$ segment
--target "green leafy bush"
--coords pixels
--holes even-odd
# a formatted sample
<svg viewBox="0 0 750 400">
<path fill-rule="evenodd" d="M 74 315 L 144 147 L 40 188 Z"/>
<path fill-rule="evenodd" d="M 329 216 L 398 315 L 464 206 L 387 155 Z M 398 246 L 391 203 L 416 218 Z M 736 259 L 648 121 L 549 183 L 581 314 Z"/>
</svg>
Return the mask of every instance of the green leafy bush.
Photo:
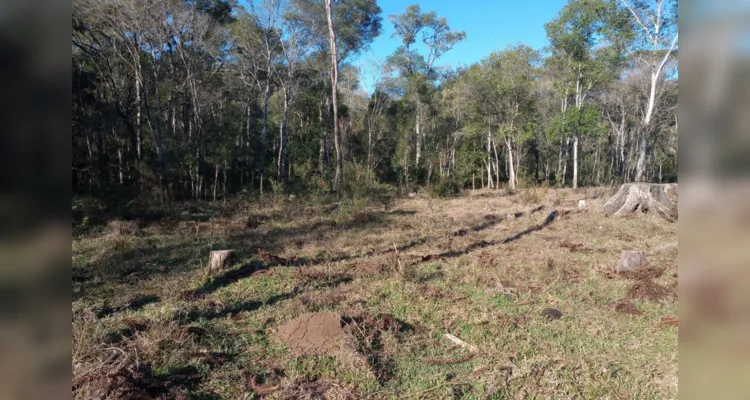
<svg viewBox="0 0 750 400">
<path fill-rule="evenodd" d="M 452 180 L 446 180 L 430 186 L 428 190 L 432 197 L 448 197 L 456 195 L 461 192 L 461 186 L 456 182 Z"/>
</svg>

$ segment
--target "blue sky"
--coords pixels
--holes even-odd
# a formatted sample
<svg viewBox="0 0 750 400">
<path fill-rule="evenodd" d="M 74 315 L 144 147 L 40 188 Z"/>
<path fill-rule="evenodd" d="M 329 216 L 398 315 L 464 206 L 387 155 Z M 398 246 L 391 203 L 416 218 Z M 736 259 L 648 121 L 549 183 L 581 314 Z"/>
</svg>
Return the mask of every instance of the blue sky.
<svg viewBox="0 0 750 400">
<path fill-rule="evenodd" d="M 398 39 L 392 38 L 393 26 L 387 18 L 392 14 L 402 14 L 410 4 L 419 4 L 423 12 L 435 11 L 439 17 L 446 17 L 452 30 L 465 31 L 467 35 L 466 39 L 440 58 L 436 64 L 454 66 L 469 65 L 482 59 L 495 50 L 501 49 L 510 44 L 523 43 L 539 50 L 548 44 L 544 28 L 544 24 L 554 19 L 567 0 L 421 0 L 377 0 L 382 10 L 382 25 L 381 34 L 372 44 L 369 50 L 360 55 L 359 60 L 352 60 L 355 65 L 368 60 L 383 60 L 395 51 L 400 44 Z"/>
</svg>

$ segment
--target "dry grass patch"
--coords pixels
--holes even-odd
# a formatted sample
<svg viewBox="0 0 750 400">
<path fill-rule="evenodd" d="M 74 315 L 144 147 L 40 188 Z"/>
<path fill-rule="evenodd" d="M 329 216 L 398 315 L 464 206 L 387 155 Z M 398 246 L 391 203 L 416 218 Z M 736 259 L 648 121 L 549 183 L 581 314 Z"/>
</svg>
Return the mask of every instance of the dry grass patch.
<svg viewBox="0 0 750 400">
<path fill-rule="evenodd" d="M 677 332 L 663 316 L 677 315 L 678 299 L 672 295 L 677 265 L 676 239 L 677 225 L 658 222 L 640 215 L 632 218 L 605 218 L 599 209 L 607 197 L 595 190 L 524 189 L 515 194 L 483 190 L 456 199 L 398 199 L 387 211 L 364 201 L 317 204 L 300 200 L 271 201 L 219 210 L 201 206 L 185 212 L 184 229 L 157 230 L 154 224 L 140 225 L 138 233 L 93 232 L 74 239 L 75 299 L 73 303 L 74 398 L 101 398 L 103 393 L 178 398 L 488 398 L 676 398 L 677 351 Z M 277 336 L 280 328 L 301 314 L 322 311 L 340 314 L 359 359 L 294 354 Z M 235 248 L 239 256 L 236 264 L 223 274 L 232 279 L 206 279 L 203 264 L 210 248 Z M 621 249 L 643 249 L 653 267 L 631 276 L 613 274 Z M 546 220 L 553 210 L 571 207 L 585 196 L 589 211 Z M 482 350 L 474 355 L 445 339 L 447 332 Z M 562 318 L 546 318 L 545 309 L 559 309 Z M 181 297 L 179 293 L 201 291 L 201 296 Z"/>
</svg>

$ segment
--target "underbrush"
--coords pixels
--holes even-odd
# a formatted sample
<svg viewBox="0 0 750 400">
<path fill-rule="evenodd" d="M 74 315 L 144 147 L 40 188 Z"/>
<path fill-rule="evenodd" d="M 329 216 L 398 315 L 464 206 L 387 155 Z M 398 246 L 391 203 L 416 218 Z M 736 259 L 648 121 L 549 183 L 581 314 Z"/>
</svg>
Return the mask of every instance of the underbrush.
<svg viewBox="0 0 750 400">
<path fill-rule="evenodd" d="M 461 188 L 460 184 L 453 180 L 447 179 L 438 183 L 428 186 L 427 190 L 431 197 L 436 198 L 443 198 L 455 196 L 461 193 Z"/>
</svg>

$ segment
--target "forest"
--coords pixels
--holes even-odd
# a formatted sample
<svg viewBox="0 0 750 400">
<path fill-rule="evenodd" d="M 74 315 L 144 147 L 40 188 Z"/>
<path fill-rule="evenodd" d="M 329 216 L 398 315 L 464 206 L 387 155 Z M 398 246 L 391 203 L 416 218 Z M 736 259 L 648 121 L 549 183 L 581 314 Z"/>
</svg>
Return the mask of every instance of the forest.
<svg viewBox="0 0 750 400">
<path fill-rule="evenodd" d="M 537 29 L 542 48 L 499 37 L 501 47 L 461 64 L 463 48 L 488 39 L 471 39 L 472 25 L 457 29 L 462 18 L 511 5 L 508 1 L 451 3 L 368 0 L 73 0 L 72 27 L 72 357 L 72 397 L 79 400 L 183 399 L 673 399 L 678 393 L 678 309 L 717 310 L 678 297 L 678 38 L 677 0 L 543 0 L 552 18 Z M 512 8 L 507 16 L 531 27 L 532 17 Z M 713 285 L 700 292 L 713 299 L 723 286 Z M 686 280 L 695 291 L 701 275 Z"/>
<path fill-rule="evenodd" d="M 676 1 L 571 0 L 544 26 L 550 46 L 536 50 L 521 43 L 496 50 L 472 65 L 443 65 L 440 58 L 467 38 L 465 32 L 450 29 L 449 19 L 418 5 L 409 5 L 399 14 L 385 16 L 375 0 L 152 0 L 74 0 L 72 13 L 73 195 L 95 198 L 112 205 L 133 201 L 162 207 L 176 200 L 223 200 L 238 195 L 336 193 L 339 197 L 359 191 L 392 188 L 403 195 L 427 188 L 436 194 L 483 188 L 510 190 L 539 186 L 574 188 L 636 182 L 677 182 L 678 35 Z M 366 57 L 369 46 L 387 23 L 401 44 L 380 62 Z"/>
</svg>

